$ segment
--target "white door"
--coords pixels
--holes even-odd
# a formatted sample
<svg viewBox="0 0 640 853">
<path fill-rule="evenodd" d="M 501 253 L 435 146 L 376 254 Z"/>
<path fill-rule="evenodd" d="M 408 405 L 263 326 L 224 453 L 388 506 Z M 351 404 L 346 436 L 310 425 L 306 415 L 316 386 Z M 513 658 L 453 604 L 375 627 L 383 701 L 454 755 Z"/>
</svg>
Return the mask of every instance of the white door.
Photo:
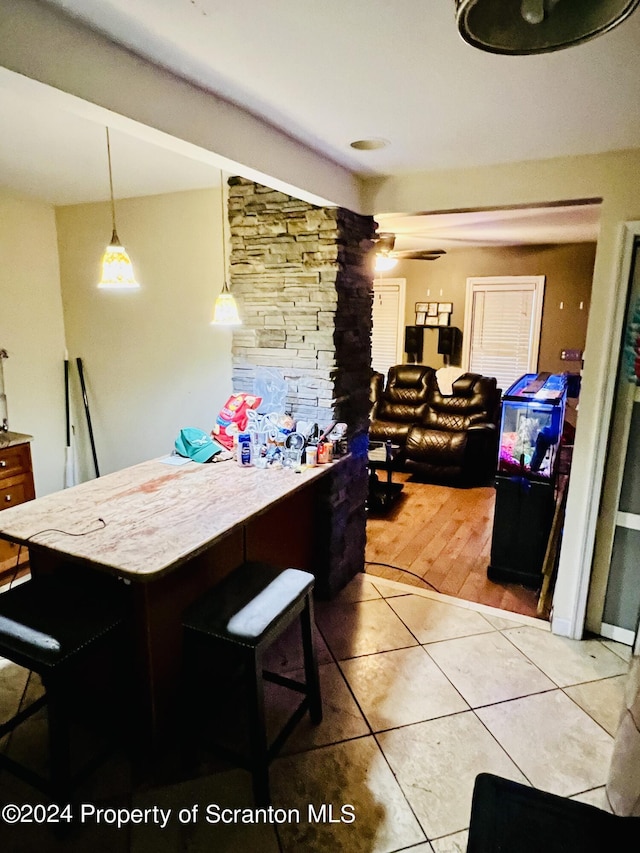
<svg viewBox="0 0 640 853">
<path fill-rule="evenodd" d="M 404 323 L 406 279 L 401 279 L 374 280 L 372 315 L 371 356 L 372 368 L 386 376 L 390 367 L 402 363 L 404 350 Z"/>
<path fill-rule="evenodd" d="M 545 276 L 505 276 L 497 277 L 467 278 L 467 286 L 463 356 L 463 364 L 470 372 L 496 377 L 499 387 L 505 390 L 523 374 L 537 371 Z"/>
</svg>

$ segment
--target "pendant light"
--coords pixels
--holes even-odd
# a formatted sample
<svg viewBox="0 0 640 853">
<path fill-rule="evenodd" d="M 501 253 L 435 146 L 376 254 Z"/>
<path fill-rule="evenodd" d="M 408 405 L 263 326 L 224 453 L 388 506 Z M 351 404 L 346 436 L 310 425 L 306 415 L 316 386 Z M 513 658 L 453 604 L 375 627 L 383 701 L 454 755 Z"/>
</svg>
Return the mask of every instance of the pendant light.
<svg viewBox="0 0 640 853">
<path fill-rule="evenodd" d="M 239 316 L 236 302 L 230 291 L 227 280 L 226 242 L 225 235 L 225 222 L 226 214 L 224 200 L 224 179 L 222 170 L 220 174 L 221 180 L 220 186 L 221 206 L 222 240 L 223 274 L 223 287 L 215 302 L 211 325 L 233 326 L 240 325 L 242 322 Z"/>
<path fill-rule="evenodd" d="M 585 42 L 614 28 L 628 17 L 638 5 L 640 0 L 455 0 L 458 29 L 464 40 L 479 49 L 498 54 L 527 55 L 555 51 Z"/>
<path fill-rule="evenodd" d="M 135 277 L 131 261 L 117 234 L 116 226 L 110 145 L 109 129 L 107 126 L 106 131 L 112 219 L 112 235 L 110 244 L 106 248 L 102 261 L 102 274 L 98 287 L 105 289 L 136 289 L 140 287 Z"/>
</svg>

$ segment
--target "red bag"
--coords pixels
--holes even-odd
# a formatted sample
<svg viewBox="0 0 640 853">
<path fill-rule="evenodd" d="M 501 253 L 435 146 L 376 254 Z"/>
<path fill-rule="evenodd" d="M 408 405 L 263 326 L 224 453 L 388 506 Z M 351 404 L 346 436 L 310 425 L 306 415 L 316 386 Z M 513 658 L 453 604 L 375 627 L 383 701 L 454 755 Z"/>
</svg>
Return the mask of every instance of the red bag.
<svg viewBox="0 0 640 853">
<path fill-rule="evenodd" d="M 228 449 L 233 449 L 234 437 L 246 429 L 248 418 L 248 410 L 257 409 L 263 398 L 247 393 L 238 393 L 230 396 L 218 415 L 211 433 L 215 440 Z"/>
</svg>

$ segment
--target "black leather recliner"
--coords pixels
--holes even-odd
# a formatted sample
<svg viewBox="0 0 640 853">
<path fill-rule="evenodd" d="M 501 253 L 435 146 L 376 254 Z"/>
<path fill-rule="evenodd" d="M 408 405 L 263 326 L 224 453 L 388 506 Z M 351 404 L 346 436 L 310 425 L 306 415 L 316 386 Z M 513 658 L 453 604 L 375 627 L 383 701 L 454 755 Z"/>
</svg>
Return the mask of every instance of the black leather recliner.
<svg viewBox="0 0 640 853">
<path fill-rule="evenodd" d="M 443 395 L 438 387 L 435 370 L 424 365 L 406 364 L 390 368 L 387 385 L 383 392 L 379 392 L 379 374 L 372 375 L 371 394 L 372 403 L 369 435 L 370 441 L 390 441 L 402 449 L 396 460 L 397 467 L 436 479 L 461 480 L 468 482 L 484 482 L 495 472 L 501 392 L 493 378 L 471 373 L 463 374 L 452 384 L 452 395 Z"/>
<path fill-rule="evenodd" d="M 412 425 L 407 435 L 405 446 L 405 463 L 407 470 L 416 471 L 437 478 L 461 478 L 475 482 L 486 480 L 495 470 L 497 454 L 497 431 L 500 395 L 495 378 L 486 377 L 471 373 L 466 373 L 453 383 L 453 395 L 441 395 L 436 382 L 422 423 Z"/>
<path fill-rule="evenodd" d="M 374 404 L 369 433 L 370 441 L 390 441 L 394 444 L 404 446 L 410 429 L 414 424 L 421 422 L 427 411 L 428 403 L 434 382 L 435 373 L 432 368 L 414 364 L 403 364 L 389 368 L 387 384 L 378 401 Z"/>
</svg>

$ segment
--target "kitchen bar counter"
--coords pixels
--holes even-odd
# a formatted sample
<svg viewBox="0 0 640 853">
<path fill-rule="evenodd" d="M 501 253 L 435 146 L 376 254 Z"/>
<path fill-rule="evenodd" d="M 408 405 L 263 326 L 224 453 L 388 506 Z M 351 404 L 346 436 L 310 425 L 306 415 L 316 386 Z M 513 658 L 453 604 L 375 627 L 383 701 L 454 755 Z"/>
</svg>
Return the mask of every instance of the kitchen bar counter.
<svg viewBox="0 0 640 853">
<path fill-rule="evenodd" d="M 317 493 L 341 461 L 304 470 L 240 468 L 233 460 L 207 464 L 190 462 L 177 467 L 154 459 L 4 511 L 0 515 L 0 538 L 28 545 L 32 573 L 55 571 L 70 561 L 89 572 L 106 571 L 130 583 L 131 601 L 131 658 L 137 695 L 130 698 L 139 737 L 153 747 L 175 718 L 178 705 L 182 650 L 182 614 L 189 604 L 245 560 L 260 561 L 283 567 L 293 566 L 314 572 L 318 569 L 319 537 L 326 536 L 316 523 Z"/>
<path fill-rule="evenodd" d="M 64 554 L 129 579 L 143 581 L 158 578 L 209 548 L 225 535 L 231 533 L 328 472 L 332 465 L 304 469 L 299 474 L 291 469 L 269 469 L 243 468 L 231 460 L 207 464 L 191 462 L 178 466 L 151 460 L 4 511 L 0 517 L 0 538 Z"/>
</svg>

